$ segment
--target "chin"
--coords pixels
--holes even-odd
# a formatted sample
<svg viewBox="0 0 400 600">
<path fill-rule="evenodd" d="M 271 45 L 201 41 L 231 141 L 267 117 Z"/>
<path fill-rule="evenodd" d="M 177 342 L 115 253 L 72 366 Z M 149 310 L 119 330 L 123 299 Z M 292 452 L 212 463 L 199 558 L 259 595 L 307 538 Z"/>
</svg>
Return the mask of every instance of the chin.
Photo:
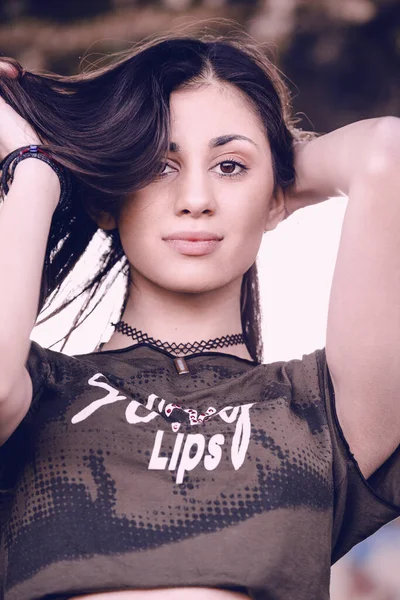
<svg viewBox="0 0 400 600">
<path fill-rule="evenodd" d="M 198 279 L 193 281 L 185 281 L 179 282 L 175 281 L 165 282 L 164 281 L 162 285 L 158 285 L 167 291 L 175 293 L 188 294 L 200 294 L 209 292 L 221 288 L 229 282 L 213 281 L 199 281 Z"/>
<path fill-rule="evenodd" d="M 132 275 L 134 282 L 136 272 L 136 281 L 140 288 L 140 279 L 146 280 L 153 285 L 158 287 L 161 294 L 162 291 L 186 294 L 200 294 L 214 291 L 227 286 L 241 280 L 243 275 L 249 268 L 247 264 L 235 264 L 233 257 L 227 265 L 227 261 L 206 261 L 189 264 L 182 261 L 177 262 L 173 261 L 166 262 L 165 260 L 157 262 L 153 262 L 151 266 L 157 265 L 157 269 L 148 269 L 149 265 L 143 265 L 143 268 L 136 268 Z"/>
<path fill-rule="evenodd" d="M 153 279 L 153 282 L 159 287 L 171 292 L 177 293 L 198 294 L 214 291 L 227 285 L 242 275 L 240 274 L 228 274 L 220 270 L 219 273 L 213 273 L 201 274 L 194 272 L 189 273 L 182 271 L 175 273 L 169 277 L 164 275 L 163 277 Z M 224 276 L 220 277 L 222 273 Z"/>
</svg>

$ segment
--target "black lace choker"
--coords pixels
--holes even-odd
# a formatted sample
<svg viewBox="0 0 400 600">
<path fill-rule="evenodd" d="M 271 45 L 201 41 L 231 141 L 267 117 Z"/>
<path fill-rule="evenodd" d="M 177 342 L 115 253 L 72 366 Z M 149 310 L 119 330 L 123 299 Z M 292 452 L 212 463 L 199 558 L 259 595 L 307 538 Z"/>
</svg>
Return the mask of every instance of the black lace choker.
<svg viewBox="0 0 400 600">
<path fill-rule="evenodd" d="M 140 330 L 133 328 L 123 321 L 116 323 L 111 323 L 115 330 L 131 337 L 135 341 L 157 347 L 165 350 L 176 356 L 183 354 L 184 356 L 201 351 L 210 350 L 243 344 L 245 343 L 242 333 L 238 334 L 232 334 L 205 341 L 203 340 L 199 342 L 172 344 L 155 339 Z"/>
</svg>

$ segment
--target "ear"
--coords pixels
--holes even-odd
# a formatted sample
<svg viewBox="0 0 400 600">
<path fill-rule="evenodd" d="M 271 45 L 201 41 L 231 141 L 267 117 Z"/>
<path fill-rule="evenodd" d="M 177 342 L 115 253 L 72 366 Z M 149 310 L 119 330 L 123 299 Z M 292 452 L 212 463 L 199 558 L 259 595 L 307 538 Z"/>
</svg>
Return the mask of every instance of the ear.
<svg viewBox="0 0 400 600">
<path fill-rule="evenodd" d="M 283 191 L 281 187 L 277 187 L 273 195 L 270 200 L 269 207 L 269 211 L 266 223 L 264 228 L 265 232 L 270 231 L 276 228 L 278 224 L 282 221 L 287 217 L 287 213 L 285 201 L 285 196 Z"/>
<path fill-rule="evenodd" d="M 103 211 L 97 210 L 91 207 L 85 207 L 87 212 L 91 218 L 91 219 L 95 221 L 99 228 L 107 231 L 110 230 L 117 229 L 117 223 L 115 217 L 110 213 Z"/>
</svg>

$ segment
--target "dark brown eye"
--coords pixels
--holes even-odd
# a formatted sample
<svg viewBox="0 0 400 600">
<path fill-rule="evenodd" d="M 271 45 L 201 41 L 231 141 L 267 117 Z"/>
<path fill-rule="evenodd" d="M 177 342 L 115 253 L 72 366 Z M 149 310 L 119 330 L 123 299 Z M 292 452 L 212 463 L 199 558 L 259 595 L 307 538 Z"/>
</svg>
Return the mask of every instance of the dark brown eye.
<svg viewBox="0 0 400 600">
<path fill-rule="evenodd" d="M 221 171 L 226 174 L 232 174 L 235 170 L 236 165 L 234 163 L 230 162 L 222 162 L 221 164 L 220 162 Z"/>
</svg>

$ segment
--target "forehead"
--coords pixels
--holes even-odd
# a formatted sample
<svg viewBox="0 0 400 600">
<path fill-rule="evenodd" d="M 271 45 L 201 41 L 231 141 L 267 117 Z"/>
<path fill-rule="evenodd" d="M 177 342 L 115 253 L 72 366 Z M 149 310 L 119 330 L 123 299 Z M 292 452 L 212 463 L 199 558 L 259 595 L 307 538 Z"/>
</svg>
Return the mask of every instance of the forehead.
<svg viewBox="0 0 400 600">
<path fill-rule="evenodd" d="M 172 93 L 170 101 L 171 121 L 171 138 L 175 141 L 177 137 L 184 138 L 210 139 L 219 136 L 233 133 L 240 134 L 250 137 L 256 141 L 266 140 L 266 133 L 261 119 L 248 97 L 233 85 L 217 82 L 213 82 L 196 86 L 190 86 Z"/>
</svg>

